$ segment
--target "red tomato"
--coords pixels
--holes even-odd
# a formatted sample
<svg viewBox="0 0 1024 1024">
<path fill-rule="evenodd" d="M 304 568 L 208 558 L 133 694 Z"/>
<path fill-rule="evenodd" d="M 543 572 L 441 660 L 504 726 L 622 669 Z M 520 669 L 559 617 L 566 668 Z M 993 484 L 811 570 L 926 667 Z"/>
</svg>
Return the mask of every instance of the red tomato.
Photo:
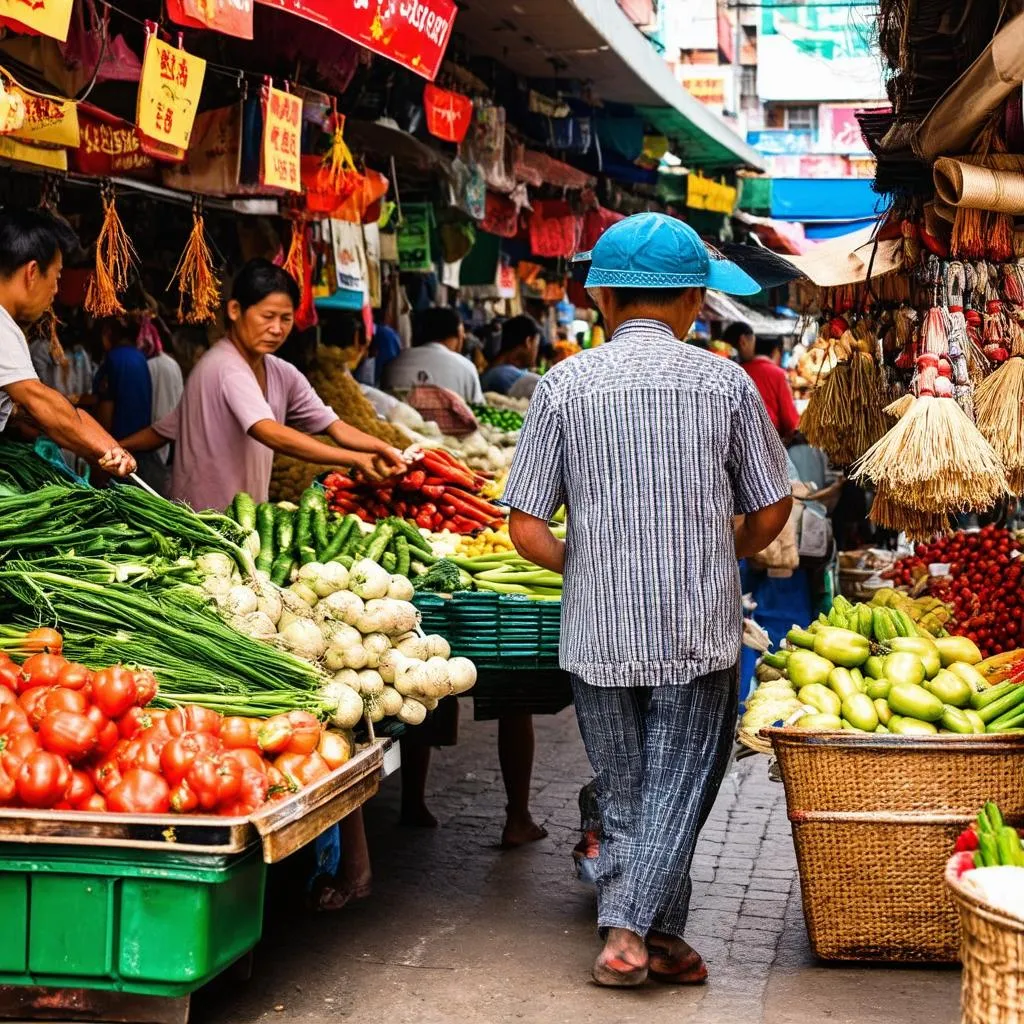
<svg viewBox="0 0 1024 1024">
<path fill-rule="evenodd" d="M 124 774 L 123 780 L 107 794 L 107 807 L 113 812 L 133 814 L 148 813 L 159 814 L 168 812 L 170 808 L 170 788 L 165 780 L 157 773 L 140 768 L 132 768 Z"/>
<path fill-rule="evenodd" d="M 4 662 L 0 663 L 0 683 L 14 692 L 19 693 L 23 687 L 23 682 L 20 667 L 8 660 Z"/>
<path fill-rule="evenodd" d="M 188 732 L 209 733 L 217 735 L 220 729 L 221 717 L 217 712 L 195 705 L 185 705 L 176 708 L 169 712 L 166 717 L 167 727 L 173 737 Z"/>
<path fill-rule="evenodd" d="M 9 804 L 14 798 L 16 791 L 16 785 L 14 779 L 1 762 L 0 764 L 0 806 Z"/>
<path fill-rule="evenodd" d="M 94 793 L 77 808 L 78 810 L 92 812 L 94 813 L 107 811 L 107 803 L 105 798 L 99 793 Z"/>
<path fill-rule="evenodd" d="M 182 779 L 170 793 L 170 806 L 173 811 L 179 813 L 189 813 L 196 810 L 199 805 L 198 798 L 186 780 Z"/>
<path fill-rule="evenodd" d="M 0 684 L 0 705 L 11 704 L 17 704 L 17 697 L 13 690 L 6 685 Z"/>
<path fill-rule="evenodd" d="M 245 813 L 249 814 L 267 801 L 269 793 L 269 780 L 264 773 L 247 768 L 243 772 L 242 782 L 238 796 L 238 800 L 249 808 Z"/>
<path fill-rule="evenodd" d="M 71 662 L 67 662 L 62 668 L 58 675 L 57 684 L 68 689 L 77 690 L 82 690 L 87 684 L 91 682 L 92 672 L 83 665 Z"/>
<path fill-rule="evenodd" d="M 190 767 L 197 757 L 211 755 L 219 751 L 220 743 L 219 738 L 208 733 L 187 732 L 172 739 L 163 746 L 160 758 L 161 770 L 171 785 L 176 786 L 187 774 Z"/>
<path fill-rule="evenodd" d="M 285 753 L 293 736 L 294 728 L 287 714 L 279 714 L 268 719 L 259 730 L 258 737 L 258 742 L 261 749 L 269 754 Z"/>
<path fill-rule="evenodd" d="M 81 805 L 87 802 L 96 792 L 95 784 L 90 776 L 84 771 L 77 769 L 73 769 L 66 799 L 73 809 L 82 809 Z"/>
<path fill-rule="evenodd" d="M 60 673 L 63 668 L 67 663 L 63 657 L 53 654 L 39 653 L 31 656 L 22 664 L 22 673 L 28 688 L 39 686 L 52 686 L 57 685 Z"/>
<path fill-rule="evenodd" d="M 41 711 L 45 714 L 49 714 L 59 711 L 68 711 L 84 715 L 89 705 L 82 691 L 56 686 L 49 689 L 34 708 L 37 713 Z"/>
<path fill-rule="evenodd" d="M 49 691 L 49 687 L 34 687 L 21 691 L 18 702 L 25 713 L 30 719 L 36 712 L 36 707 L 46 695 Z M 40 719 L 43 712 L 40 710 Z"/>
<path fill-rule="evenodd" d="M 39 749 L 39 742 L 36 734 L 29 725 L 27 730 L 7 737 L 3 745 L 2 760 L 3 765 L 7 772 L 13 776 L 16 774 L 22 763 L 29 755 Z"/>
<path fill-rule="evenodd" d="M 155 697 L 158 690 L 158 684 L 155 675 L 147 669 L 137 669 L 134 674 L 137 690 L 137 702 L 139 706 L 147 706 Z"/>
<path fill-rule="evenodd" d="M 228 753 L 204 755 L 195 759 L 190 766 L 186 777 L 189 785 L 196 794 L 200 806 L 205 810 L 212 810 L 235 799 L 240 790 L 244 770 L 242 764 Z"/>
<path fill-rule="evenodd" d="M 55 754 L 42 750 L 35 750 L 26 757 L 18 770 L 15 780 L 18 798 L 28 807 L 39 808 L 50 808 L 63 800 L 71 782 L 71 769 L 66 759 Z"/>
<path fill-rule="evenodd" d="M 224 718 L 220 724 L 219 735 L 224 747 L 228 749 L 258 748 L 257 734 L 261 724 L 259 720 L 248 718 L 233 716 Z"/>
<path fill-rule="evenodd" d="M 314 751 L 305 757 L 300 769 L 299 779 L 305 787 L 310 785 L 329 775 L 331 770 L 322 756 Z"/>
<path fill-rule="evenodd" d="M 133 674 L 122 666 L 115 666 L 96 672 L 92 679 L 93 698 L 98 707 L 110 718 L 118 719 L 128 711 L 136 702 L 138 692 Z"/>
<path fill-rule="evenodd" d="M 295 711 L 288 714 L 288 720 L 292 728 L 292 735 L 287 745 L 283 750 L 287 753 L 310 754 L 315 751 L 320 741 L 322 730 L 319 720 L 313 714 L 303 711 Z"/>
<path fill-rule="evenodd" d="M 121 737 L 127 739 L 132 739 L 137 737 L 139 733 L 150 729 L 154 724 L 152 716 L 141 707 L 136 706 L 129 709 L 127 713 L 118 720 L 117 726 Z"/>
<path fill-rule="evenodd" d="M 133 768 L 140 768 L 156 774 L 161 772 L 161 754 L 164 745 L 164 741 L 148 742 L 139 738 L 130 741 L 120 760 L 121 769 L 124 773 Z"/>
<path fill-rule="evenodd" d="M 63 756 L 73 762 L 83 759 L 93 751 L 99 738 L 99 733 L 95 725 L 86 715 L 68 711 L 58 710 L 47 715 L 42 720 L 39 727 L 39 740 L 44 750 Z"/>
<path fill-rule="evenodd" d="M 120 766 L 119 749 L 116 743 L 114 748 L 90 771 L 98 792 L 105 796 L 122 781 L 122 772 Z"/>
<path fill-rule="evenodd" d="M 63 637 L 56 629 L 41 627 L 32 630 L 26 634 L 22 647 L 27 651 L 33 653 L 44 652 L 60 656 L 63 648 Z"/>
<path fill-rule="evenodd" d="M 258 751 L 247 747 L 245 748 L 235 748 L 230 751 L 231 755 L 247 769 L 256 771 L 266 776 L 269 765 Z"/>
</svg>

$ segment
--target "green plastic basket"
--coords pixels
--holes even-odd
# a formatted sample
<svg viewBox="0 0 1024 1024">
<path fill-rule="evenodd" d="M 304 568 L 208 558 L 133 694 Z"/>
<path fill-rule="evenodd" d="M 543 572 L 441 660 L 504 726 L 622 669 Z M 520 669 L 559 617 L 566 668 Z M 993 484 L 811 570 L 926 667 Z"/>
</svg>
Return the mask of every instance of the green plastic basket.
<svg viewBox="0 0 1024 1024">
<path fill-rule="evenodd" d="M 253 948 L 261 936 L 266 869 L 259 848 L 232 856 L 195 855 L 102 848 L 2 844 L 0 848 L 0 904 L 4 909 L 4 926 L 0 931 L 0 984 L 88 988 L 169 997 L 187 996 Z"/>
<path fill-rule="evenodd" d="M 451 645 L 453 655 L 470 658 L 482 669 L 542 669 L 557 668 L 560 633 L 561 601 L 534 601 L 524 596 L 477 592 L 460 592 L 450 596 L 419 593 L 413 600 L 422 617 L 422 627 L 425 632 L 442 634 Z"/>
</svg>

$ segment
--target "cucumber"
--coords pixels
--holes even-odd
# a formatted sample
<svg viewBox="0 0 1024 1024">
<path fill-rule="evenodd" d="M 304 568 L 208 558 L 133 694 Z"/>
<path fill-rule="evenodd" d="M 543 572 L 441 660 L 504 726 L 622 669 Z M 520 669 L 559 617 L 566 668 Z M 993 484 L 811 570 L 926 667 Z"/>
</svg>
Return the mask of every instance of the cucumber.
<svg viewBox="0 0 1024 1024">
<path fill-rule="evenodd" d="M 301 505 L 296 515 L 295 522 L 295 547 L 300 551 L 304 548 L 313 548 L 313 541 L 311 520 L 312 514 L 312 508 L 307 505 Z"/>
<path fill-rule="evenodd" d="M 407 521 L 398 517 L 393 517 L 387 521 L 393 526 L 396 533 L 403 535 L 411 547 L 416 548 L 426 553 L 432 552 L 429 542 L 423 536 L 418 529 Z"/>
<path fill-rule="evenodd" d="M 268 503 L 261 503 L 256 510 L 256 529 L 260 539 L 260 551 L 256 561 L 256 568 L 265 572 L 270 572 L 275 552 L 275 508 Z"/>
<path fill-rule="evenodd" d="M 290 550 L 281 553 L 274 559 L 270 573 L 271 578 L 271 582 L 278 586 L 284 586 L 288 583 L 294 563 Z"/>
<path fill-rule="evenodd" d="M 295 540 L 295 513 L 279 506 L 275 516 L 275 547 L 278 555 L 286 553 L 291 555 Z"/>
<path fill-rule="evenodd" d="M 329 547 L 330 539 L 326 509 L 322 505 L 314 508 L 311 514 L 310 523 L 313 541 L 315 547 L 322 560 L 322 555 Z"/>
<path fill-rule="evenodd" d="M 404 534 L 399 534 L 395 539 L 396 561 L 396 567 L 394 571 L 400 575 L 408 577 L 410 568 L 411 555 L 408 540 Z"/>
<path fill-rule="evenodd" d="M 234 498 L 234 518 L 247 533 L 257 530 L 257 522 L 256 518 L 257 506 L 252 496 L 245 492 L 239 492 Z"/>
<path fill-rule="evenodd" d="M 386 552 L 389 544 L 394 535 L 394 527 L 386 521 L 378 526 L 366 550 L 366 558 L 379 563 L 387 567 L 381 559 Z M 388 571 L 394 572 L 393 568 Z"/>
<path fill-rule="evenodd" d="M 344 519 L 337 527 L 326 548 L 320 554 L 320 561 L 325 562 L 339 559 L 344 550 L 354 528 L 358 533 L 358 517 L 352 516 Z"/>
<path fill-rule="evenodd" d="M 390 552 L 384 552 L 381 556 L 379 564 L 389 573 L 394 573 L 397 565 L 397 561 L 394 554 Z"/>
<path fill-rule="evenodd" d="M 300 564 L 305 565 L 317 561 L 317 552 L 313 547 L 307 545 L 303 546 L 300 546 L 298 550 Z"/>
</svg>

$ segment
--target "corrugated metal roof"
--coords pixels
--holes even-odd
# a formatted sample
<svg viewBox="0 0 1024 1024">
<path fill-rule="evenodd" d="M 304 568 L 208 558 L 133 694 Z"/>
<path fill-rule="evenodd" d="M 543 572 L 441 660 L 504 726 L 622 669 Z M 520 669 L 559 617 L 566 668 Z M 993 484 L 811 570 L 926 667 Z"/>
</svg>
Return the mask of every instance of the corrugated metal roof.
<svg viewBox="0 0 1024 1024">
<path fill-rule="evenodd" d="M 721 320 L 727 325 L 734 322 L 746 322 L 751 326 L 755 334 L 767 337 L 785 337 L 795 334 L 798 328 L 799 319 L 795 317 L 784 317 L 746 306 L 734 299 L 716 291 L 708 291 L 702 314 L 706 319 Z"/>
</svg>

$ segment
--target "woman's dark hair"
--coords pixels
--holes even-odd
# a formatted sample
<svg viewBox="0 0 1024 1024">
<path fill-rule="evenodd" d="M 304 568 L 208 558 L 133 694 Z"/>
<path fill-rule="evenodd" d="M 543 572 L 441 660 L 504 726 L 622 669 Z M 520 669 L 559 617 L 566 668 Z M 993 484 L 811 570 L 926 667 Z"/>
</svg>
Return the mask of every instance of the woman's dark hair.
<svg viewBox="0 0 1024 1024">
<path fill-rule="evenodd" d="M 25 210 L 8 210 L 0 213 L 0 278 L 8 279 L 27 263 L 36 262 L 44 273 L 48 271 L 59 253 L 68 253 L 77 250 L 78 241 L 68 223 L 43 210 L 29 209 Z"/>
<path fill-rule="evenodd" d="M 423 310 L 415 315 L 413 326 L 413 346 L 419 346 L 434 342 L 442 342 L 459 334 L 461 320 L 457 311 L 448 307 L 434 307 Z"/>
<path fill-rule="evenodd" d="M 238 302 L 243 311 L 261 302 L 273 294 L 285 294 L 291 299 L 293 306 L 298 307 L 300 300 L 300 289 L 293 277 L 284 269 L 263 258 L 254 258 L 245 263 L 234 278 L 231 291 L 231 299 Z"/>
<path fill-rule="evenodd" d="M 540 336 L 542 332 L 540 325 L 533 317 L 527 314 L 522 314 L 505 321 L 501 329 L 501 354 L 507 354 L 526 344 L 531 338 Z"/>
<path fill-rule="evenodd" d="M 753 328 L 747 323 L 741 321 L 737 321 L 730 324 L 723 333 L 723 340 L 734 347 L 737 347 L 739 342 L 743 337 L 754 334 Z"/>
</svg>

